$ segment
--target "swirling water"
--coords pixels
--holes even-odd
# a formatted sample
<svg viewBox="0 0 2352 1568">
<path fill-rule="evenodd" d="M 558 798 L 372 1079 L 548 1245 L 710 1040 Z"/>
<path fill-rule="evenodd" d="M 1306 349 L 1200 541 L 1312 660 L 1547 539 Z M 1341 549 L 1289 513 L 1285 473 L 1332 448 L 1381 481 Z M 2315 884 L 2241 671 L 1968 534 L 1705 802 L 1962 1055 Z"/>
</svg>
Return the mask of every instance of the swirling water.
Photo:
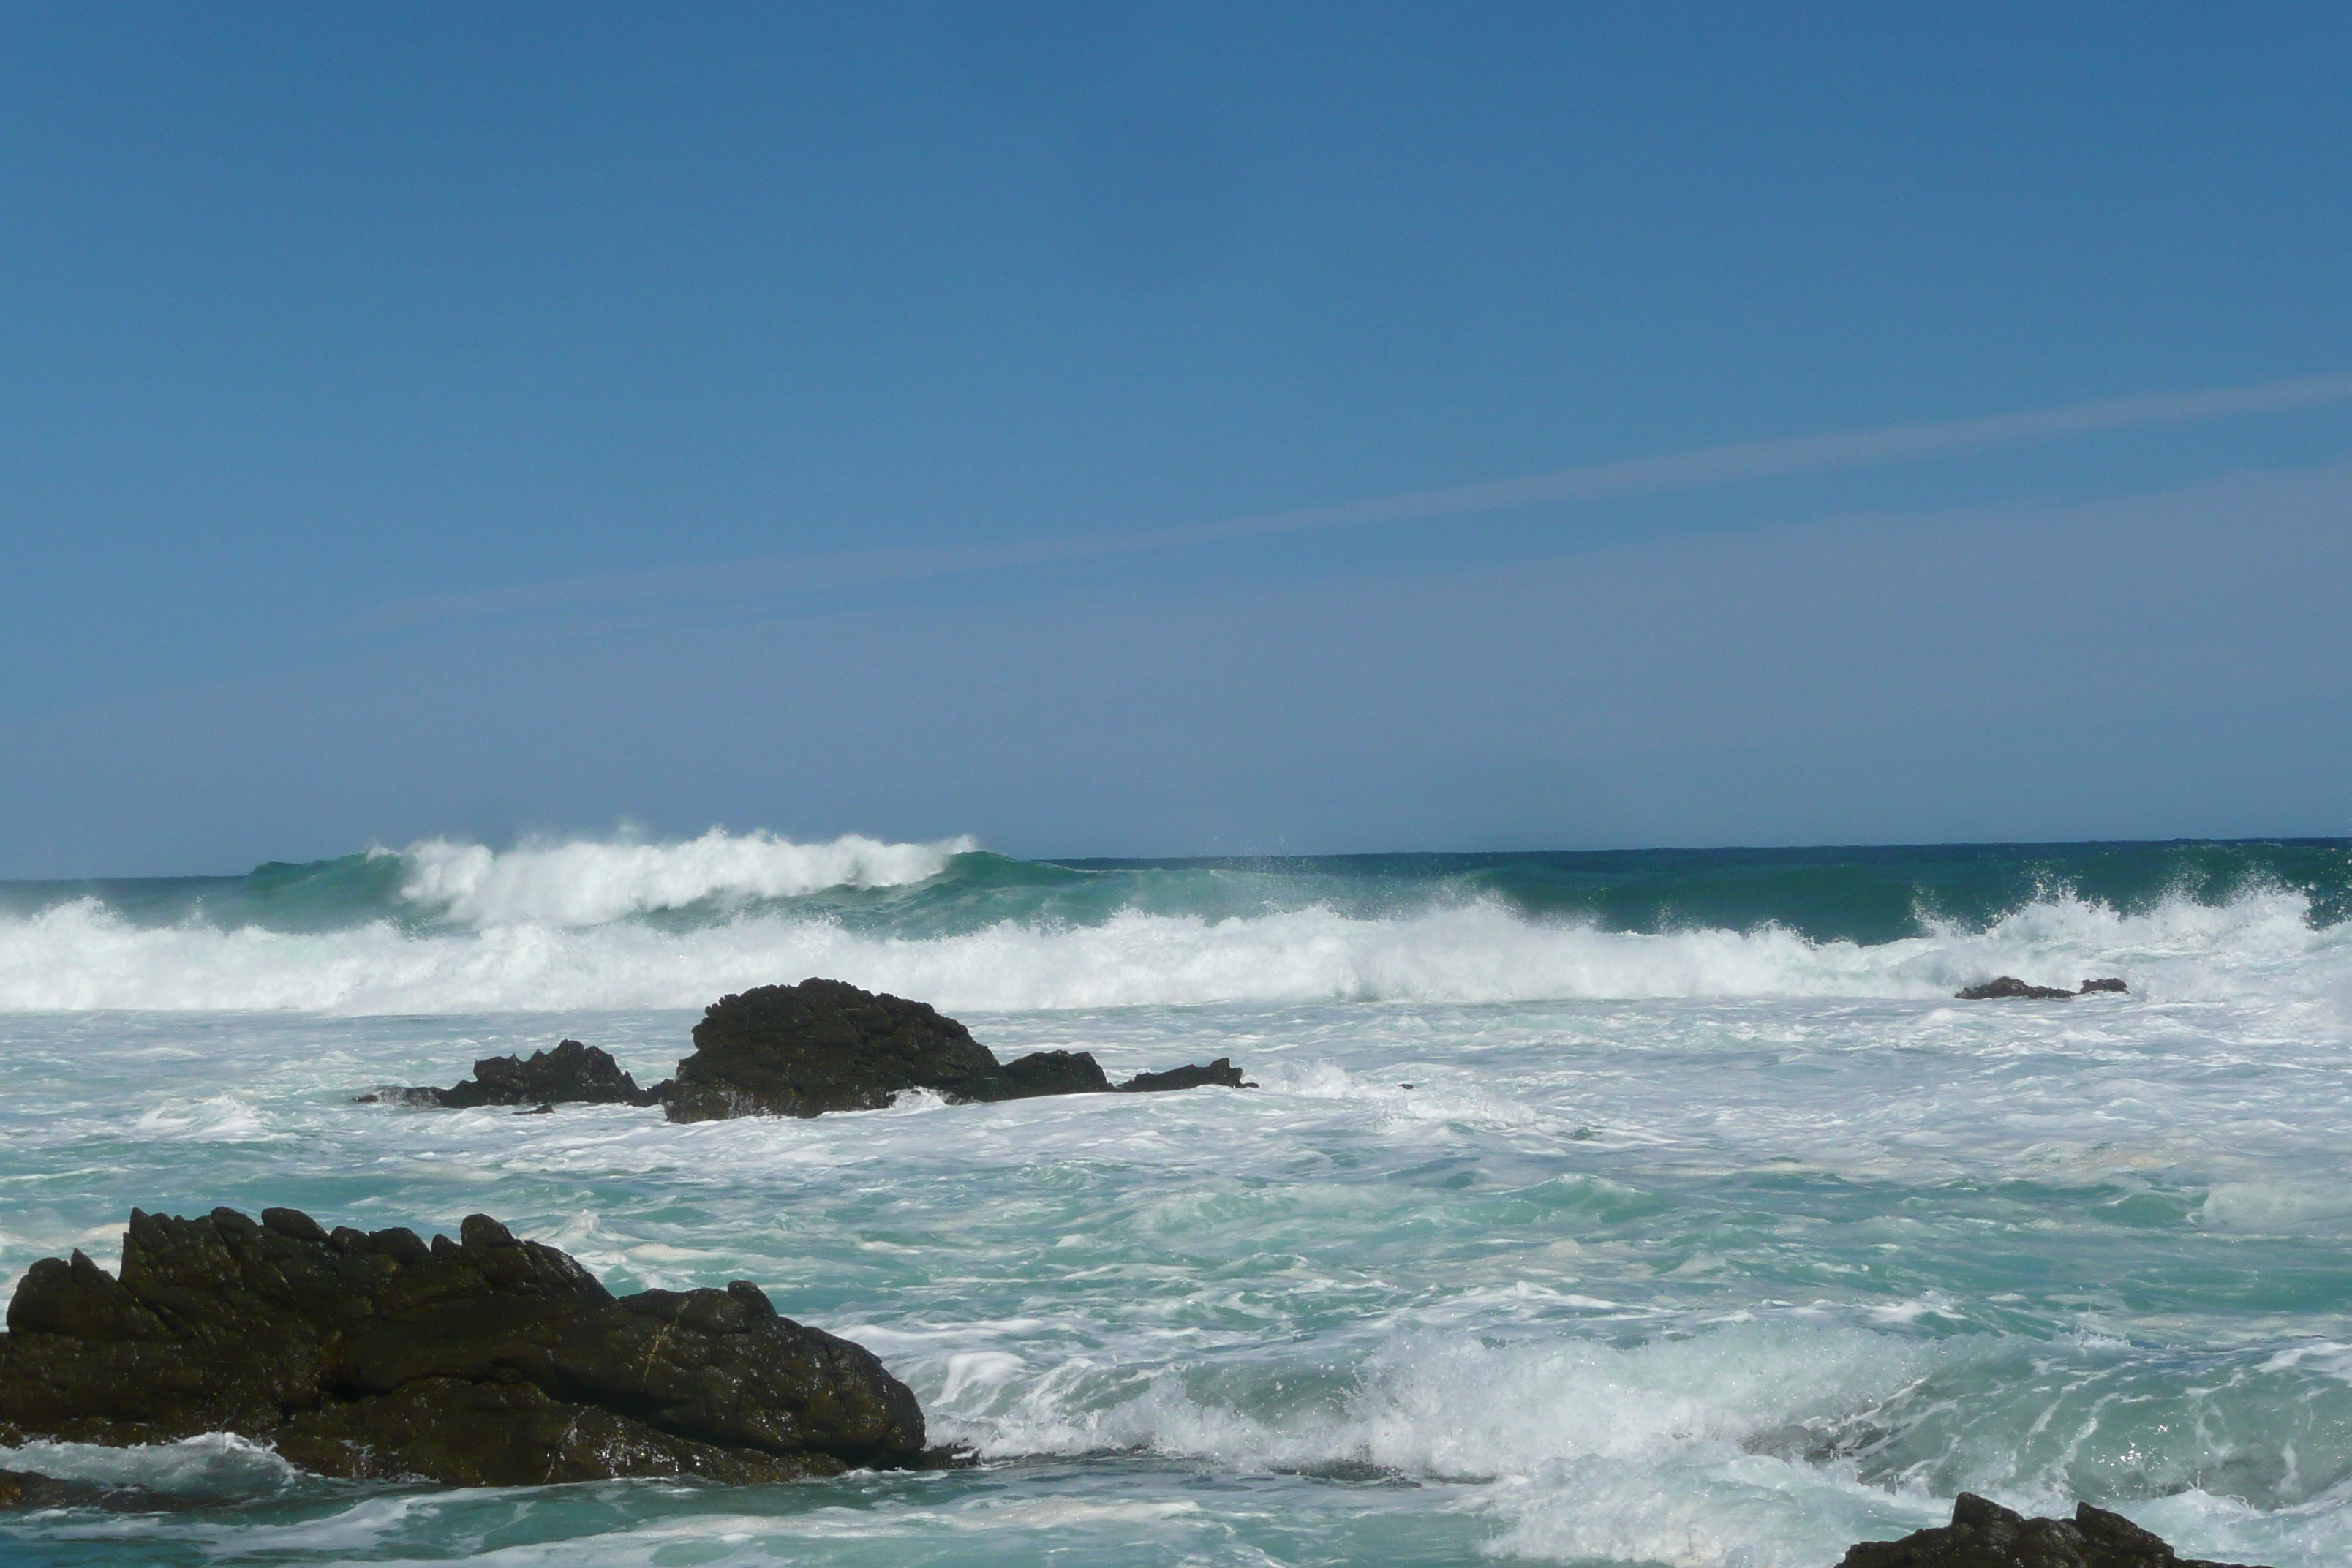
<svg viewBox="0 0 2352 1568">
<path fill-rule="evenodd" d="M 2352 928 L 2343 919 L 2352 848 L 2344 842 L 1040 865 L 971 848 L 710 836 L 686 845 L 424 846 L 232 879 L 0 887 L 0 1276 L 75 1245 L 110 1264 L 126 1210 L 296 1205 L 331 1221 L 446 1230 L 478 1210 L 578 1255 L 617 1289 L 757 1279 L 785 1311 L 866 1342 L 918 1390 L 937 1435 L 975 1446 L 975 1468 L 736 1490 L 644 1482 L 492 1492 L 319 1482 L 229 1438 L 124 1452 L 35 1443 L 0 1465 L 140 1481 L 184 1505 L 144 1513 L 68 1510 L 0 1520 L 0 1561 L 35 1563 L 1444 1563 L 1828 1565 L 1848 1542 L 1939 1521 L 1961 1487 L 2044 1509 L 2084 1498 L 2118 1507 L 2200 1554 L 2312 1568 L 2352 1554 Z M 821 972 L 939 1002 L 996 1049 L 1090 1048 L 1114 1073 L 1232 1054 L 1260 1089 L 950 1108 L 920 1096 L 866 1115 L 676 1126 L 626 1108 L 431 1113 L 349 1103 L 372 1084 L 455 1080 L 474 1058 L 583 1037 L 649 1080 L 681 1055 L 697 1008 L 727 989 Z M 2002 972 L 2049 984 L 2120 973 L 2131 994 L 2043 1005 L 1956 1003 L 1954 987 Z"/>
</svg>

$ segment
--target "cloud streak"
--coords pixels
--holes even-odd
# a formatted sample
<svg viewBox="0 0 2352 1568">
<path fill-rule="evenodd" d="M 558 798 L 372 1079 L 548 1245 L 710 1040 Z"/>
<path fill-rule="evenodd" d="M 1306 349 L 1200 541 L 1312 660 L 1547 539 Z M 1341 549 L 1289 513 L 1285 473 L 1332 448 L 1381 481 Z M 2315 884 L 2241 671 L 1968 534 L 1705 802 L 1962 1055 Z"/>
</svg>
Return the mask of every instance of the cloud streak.
<svg viewBox="0 0 2352 1568">
<path fill-rule="evenodd" d="M 427 623 L 687 595 L 718 595 L 731 598 L 822 590 L 1173 550 L 1236 540 L 1392 522 L 1431 521 L 1540 505 L 1697 489 L 1749 481 L 1888 466 L 1941 456 L 2097 434 L 2294 411 L 2352 401 L 2352 374 L 2336 374 L 2241 386 L 2116 398 L 1999 416 L 1740 442 L 1522 476 L 1171 528 L 951 547 L 778 556 L 635 573 L 589 575 L 542 584 L 400 601 L 362 618 L 352 630 L 383 631 Z"/>
</svg>

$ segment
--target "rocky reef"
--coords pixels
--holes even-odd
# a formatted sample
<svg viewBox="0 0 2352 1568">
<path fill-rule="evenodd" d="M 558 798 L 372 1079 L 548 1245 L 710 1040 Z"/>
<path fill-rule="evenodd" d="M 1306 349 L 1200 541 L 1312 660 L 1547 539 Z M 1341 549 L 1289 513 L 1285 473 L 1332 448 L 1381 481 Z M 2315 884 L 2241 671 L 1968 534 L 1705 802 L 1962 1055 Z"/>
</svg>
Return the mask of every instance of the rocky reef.
<svg viewBox="0 0 2352 1568">
<path fill-rule="evenodd" d="M 1991 981 L 1963 988 L 1955 994 L 1957 999 L 1976 1001 L 1999 999 L 2069 1000 L 2080 995 L 2096 994 L 2125 994 L 2129 989 L 2121 978 L 2085 979 L 2078 991 L 2031 984 L 2013 976 L 2002 975 Z"/>
<path fill-rule="evenodd" d="M 39 1437 L 122 1446 L 225 1430 L 273 1445 L 290 1462 L 325 1475 L 355 1478 L 419 1477 L 452 1485 L 523 1485 L 634 1476 L 696 1476 L 734 1484 L 926 1463 L 924 1420 L 914 1394 L 863 1347 L 780 1316 L 755 1284 L 615 1297 L 565 1252 L 515 1237 L 486 1215 L 465 1219 L 458 1242 L 402 1229 L 329 1231 L 298 1210 L 266 1208 L 259 1221 L 225 1207 L 195 1219 L 131 1212 L 118 1277 L 81 1254 L 35 1262 L 17 1287 L 0 1341 L 0 1442 Z M 18 1495 L 39 1499 L 63 1484 L 11 1482 Z"/>
<path fill-rule="evenodd" d="M 1076 1093 L 1169 1091 L 1204 1087 L 1251 1088 L 1229 1058 L 1141 1074 L 1113 1084 L 1090 1053 L 1048 1049 L 1002 1063 L 961 1024 L 925 1005 L 827 979 L 811 978 L 796 985 L 770 985 L 730 995 L 710 1005 L 692 1031 L 694 1053 L 679 1062 L 676 1079 L 642 1089 L 607 1052 L 568 1038 L 551 1050 L 476 1060 L 473 1078 L 446 1089 L 429 1086 L 383 1089 L 356 1097 L 357 1101 L 449 1109 L 508 1105 L 539 1111 L 564 1103 L 663 1105 L 671 1121 L 694 1122 L 749 1115 L 812 1117 L 830 1111 L 879 1109 L 908 1089 L 930 1089 L 955 1102 L 986 1102 Z"/>
<path fill-rule="evenodd" d="M 644 1090 L 607 1051 L 566 1038 L 551 1049 L 536 1050 L 528 1059 L 514 1056 L 477 1059 L 472 1078 L 446 1089 L 425 1086 L 385 1089 L 357 1097 L 361 1104 L 383 1100 L 450 1109 L 467 1109 L 489 1105 L 544 1107 L 559 1103 L 624 1104 L 646 1107 L 659 1102 L 667 1085 Z"/>
<path fill-rule="evenodd" d="M 1951 1524 L 1920 1531 L 1895 1541 L 1856 1544 L 1849 1549 L 1838 1568 L 2245 1568 L 2238 1565 L 2179 1557 L 2168 1543 L 2118 1514 L 2083 1503 L 2072 1521 L 2028 1518 L 1981 1497 L 1963 1492 L 1956 1500 Z"/>
<path fill-rule="evenodd" d="M 681 1060 L 664 1102 L 667 1117 L 682 1123 L 754 1114 L 812 1117 L 830 1111 L 878 1109 L 907 1089 L 929 1089 L 954 1101 L 990 1102 L 1038 1096 L 1100 1092 L 1152 1092 L 1212 1085 L 1247 1087 L 1229 1059 L 1141 1075 L 1114 1086 L 1089 1052 L 1040 1051 L 1002 1063 L 961 1024 L 922 1003 L 871 993 L 839 981 L 813 978 L 795 985 L 769 985 L 720 999 L 693 1028 L 694 1054 Z"/>
</svg>

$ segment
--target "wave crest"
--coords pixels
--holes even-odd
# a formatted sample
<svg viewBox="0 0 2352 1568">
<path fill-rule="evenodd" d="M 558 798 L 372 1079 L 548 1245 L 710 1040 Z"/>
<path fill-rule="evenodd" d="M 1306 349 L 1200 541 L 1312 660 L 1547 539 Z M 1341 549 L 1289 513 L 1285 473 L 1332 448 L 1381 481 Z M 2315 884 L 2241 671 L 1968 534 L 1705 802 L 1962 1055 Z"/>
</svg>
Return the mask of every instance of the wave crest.
<svg viewBox="0 0 2352 1568">
<path fill-rule="evenodd" d="M 593 926 L 640 914 L 715 901 L 723 904 L 793 897 L 829 889 L 901 887 L 938 876 L 953 857 L 979 847 L 970 837 L 929 844 L 892 843 L 852 834 L 824 843 L 803 844 L 760 832 L 736 836 L 716 826 L 698 838 L 680 843 L 638 844 L 583 840 L 525 844 L 505 851 L 440 838 L 420 841 L 400 853 L 404 871 L 396 896 L 461 923 L 479 927 L 538 923 L 564 927 Z"/>
</svg>

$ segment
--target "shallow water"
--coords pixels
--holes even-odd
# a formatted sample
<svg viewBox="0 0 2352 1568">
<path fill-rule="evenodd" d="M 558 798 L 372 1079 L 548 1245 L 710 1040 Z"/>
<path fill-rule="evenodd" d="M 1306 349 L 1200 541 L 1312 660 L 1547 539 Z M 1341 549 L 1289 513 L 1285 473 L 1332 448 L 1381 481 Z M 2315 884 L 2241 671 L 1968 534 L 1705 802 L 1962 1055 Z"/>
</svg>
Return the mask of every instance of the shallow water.
<svg viewBox="0 0 2352 1568">
<path fill-rule="evenodd" d="M 1853 1541 L 1943 1521 L 1959 1488 L 2050 1510 L 2084 1498 L 2118 1508 L 2196 1554 L 2311 1568 L 2352 1558 L 2352 942 L 2292 890 L 2258 887 L 2120 910 L 2061 892 L 1987 921 L 1865 945 L 1769 930 L 1637 932 L 1553 925 L 1478 903 L 1374 917 L 1320 907 L 1220 919 L 1110 912 L 1092 926 L 856 939 L 866 960 L 943 981 L 935 992 L 999 1052 L 1090 1048 L 1113 1074 L 1232 1055 L 1261 1088 L 950 1107 L 921 1096 L 871 1114 L 675 1126 L 625 1107 L 438 1113 L 349 1103 L 373 1084 L 455 1080 L 475 1058 L 583 1037 L 653 1080 L 684 1051 L 692 1009 L 431 1012 L 153 1010 L 0 1013 L 0 1275 L 79 1245 L 110 1268 L 127 1210 L 299 1205 L 327 1222 L 447 1231 L 474 1211 L 576 1254 L 616 1290 L 757 1280 L 786 1313 L 866 1342 L 919 1392 L 937 1438 L 971 1443 L 977 1468 L 734 1490 L 634 1482 L 491 1493 L 320 1482 L 226 1438 L 123 1452 L 35 1444 L 0 1465 L 135 1480 L 182 1495 L 185 1508 L 131 1516 L 82 1510 L 0 1520 L 0 1560 L 38 1563 L 698 1563 L 1349 1564 L 1518 1561 L 1824 1568 Z M 793 978 L 801 944 L 852 941 L 765 916 L 680 932 L 611 927 L 341 934 L 450 973 L 469 940 L 477 981 L 531 941 L 626 944 L 688 974 L 781 931 L 767 978 Z M 1042 986 L 1055 951 L 1068 991 L 1226 984 L 1227 1000 L 980 1010 L 991 987 Z M 1998 969 L 2042 979 L 2125 973 L 2135 994 L 2059 1004 L 1960 1004 L 1937 993 Z M 163 940 L 247 945 L 244 984 L 307 934 L 169 926 Z M 1373 962 L 1388 981 L 1302 998 L 1280 988 Z"/>
</svg>

